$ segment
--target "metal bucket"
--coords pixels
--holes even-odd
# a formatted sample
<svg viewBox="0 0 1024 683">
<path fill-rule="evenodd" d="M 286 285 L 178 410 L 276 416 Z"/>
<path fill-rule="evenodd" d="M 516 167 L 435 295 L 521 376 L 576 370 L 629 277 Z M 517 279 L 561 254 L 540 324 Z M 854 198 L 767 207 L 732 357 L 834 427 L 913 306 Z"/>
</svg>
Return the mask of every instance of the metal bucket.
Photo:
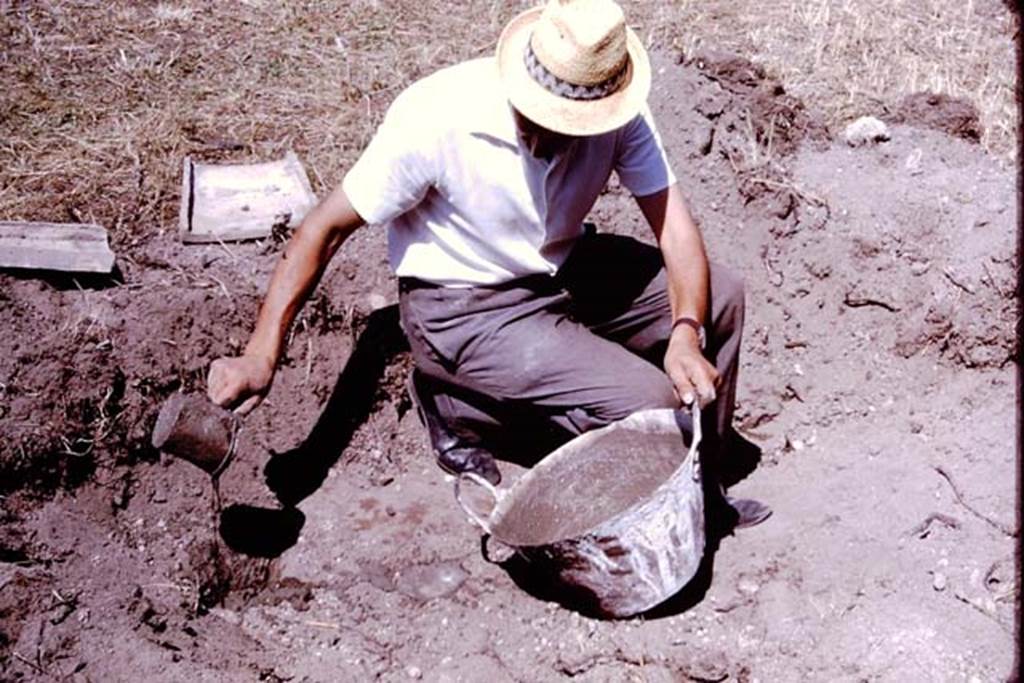
<svg viewBox="0 0 1024 683">
<path fill-rule="evenodd" d="M 456 499 L 470 517 L 485 532 L 531 561 L 545 563 L 562 583 L 591 594 L 596 608 L 605 616 L 628 617 L 650 609 L 681 590 L 697 572 L 704 550 L 704 500 L 697 447 L 701 439 L 699 408 L 693 408 L 693 437 L 687 449 L 679 412 L 666 409 L 642 411 L 606 427 L 583 434 L 550 454 L 504 493 L 476 475 L 463 475 L 492 493 L 496 503 L 488 516 L 482 517 L 463 502 L 458 478 L 455 484 Z"/>
<path fill-rule="evenodd" d="M 214 404 L 203 395 L 178 393 L 171 396 L 161 407 L 152 436 L 153 447 L 186 460 L 207 472 L 215 478 L 221 474 L 234 456 L 239 423 L 237 415 Z"/>
</svg>

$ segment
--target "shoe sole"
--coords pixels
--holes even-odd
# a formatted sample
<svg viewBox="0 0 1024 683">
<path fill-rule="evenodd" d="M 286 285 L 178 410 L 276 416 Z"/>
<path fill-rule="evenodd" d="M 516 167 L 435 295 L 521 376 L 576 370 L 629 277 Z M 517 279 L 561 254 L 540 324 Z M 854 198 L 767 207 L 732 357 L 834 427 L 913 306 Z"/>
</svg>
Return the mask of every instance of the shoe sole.
<svg viewBox="0 0 1024 683">
<path fill-rule="evenodd" d="M 439 459 L 434 459 L 439 468 L 446 473 L 456 477 L 461 476 L 466 470 L 456 470 L 447 466 Z M 494 486 L 498 486 L 501 480 L 500 473 L 498 481 L 492 481 L 482 474 L 474 472 L 486 480 Z"/>
<path fill-rule="evenodd" d="M 736 529 L 743 529 L 756 526 L 764 522 L 773 515 L 770 509 L 765 512 L 751 519 L 738 521 L 734 527 Z"/>
</svg>

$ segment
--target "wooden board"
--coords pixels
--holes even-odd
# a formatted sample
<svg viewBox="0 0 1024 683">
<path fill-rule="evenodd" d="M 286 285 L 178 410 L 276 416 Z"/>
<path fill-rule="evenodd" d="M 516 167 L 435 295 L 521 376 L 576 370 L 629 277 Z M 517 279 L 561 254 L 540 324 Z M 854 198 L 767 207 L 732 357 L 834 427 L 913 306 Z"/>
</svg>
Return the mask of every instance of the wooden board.
<svg viewBox="0 0 1024 683">
<path fill-rule="evenodd" d="M 102 226 L 89 224 L 63 224 L 32 222 L 0 222 L 0 267 L 80 272 L 110 273 L 113 269 L 115 256 L 109 247 L 107 231 Z"/>
<path fill-rule="evenodd" d="M 256 239 L 269 236 L 274 226 L 280 224 L 295 228 L 316 201 L 302 164 L 293 152 L 289 152 L 284 159 L 267 163 L 240 165 L 213 165 L 196 163 L 190 158 L 184 159 L 180 221 L 180 237 L 184 243 L 197 243 Z"/>
</svg>

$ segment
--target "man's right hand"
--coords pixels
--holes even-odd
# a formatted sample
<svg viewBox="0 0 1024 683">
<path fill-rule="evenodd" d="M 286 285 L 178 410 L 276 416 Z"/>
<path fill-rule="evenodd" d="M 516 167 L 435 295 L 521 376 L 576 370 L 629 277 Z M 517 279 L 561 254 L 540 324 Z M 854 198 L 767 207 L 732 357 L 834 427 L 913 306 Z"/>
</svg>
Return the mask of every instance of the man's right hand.
<svg viewBox="0 0 1024 683">
<path fill-rule="evenodd" d="M 345 239 L 364 223 L 340 186 L 307 214 L 289 242 L 271 277 L 254 329 L 243 356 L 218 358 L 211 364 L 208 376 L 208 396 L 214 404 L 233 409 L 240 414 L 247 414 L 261 402 L 270 388 L 287 333 L 297 313 L 320 278 L 330 259 Z"/>
<path fill-rule="evenodd" d="M 223 407 L 234 409 L 237 414 L 246 415 L 261 402 L 271 387 L 275 368 L 272 362 L 263 357 L 243 355 L 238 357 L 224 357 L 214 360 L 210 367 L 208 378 L 208 396 L 212 402 Z"/>
</svg>

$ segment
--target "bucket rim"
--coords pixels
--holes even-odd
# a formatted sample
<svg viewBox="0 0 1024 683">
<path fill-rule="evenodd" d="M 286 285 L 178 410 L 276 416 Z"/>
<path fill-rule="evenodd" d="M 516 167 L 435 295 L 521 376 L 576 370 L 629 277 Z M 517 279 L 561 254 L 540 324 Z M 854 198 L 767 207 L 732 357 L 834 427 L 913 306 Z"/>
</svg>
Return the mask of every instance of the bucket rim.
<svg viewBox="0 0 1024 683">
<path fill-rule="evenodd" d="M 489 516 L 489 534 L 498 541 L 514 548 L 533 549 L 548 547 L 581 539 L 620 518 L 625 517 L 657 496 L 668 486 L 673 485 L 682 470 L 691 465 L 694 458 L 699 457 L 692 447 L 693 435 L 687 442 L 687 434 L 679 422 L 681 412 L 673 409 L 660 408 L 637 411 L 622 419 L 600 428 L 578 435 L 543 458 L 502 494 Z M 680 435 L 684 449 L 688 449 L 677 466 L 647 497 L 634 502 L 626 508 L 573 536 L 551 540 L 543 543 L 527 544 L 512 543 L 497 533 L 497 528 L 515 503 L 518 492 L 526 488 L 533 481 L 540 478 L 557 463 L 601 438 L 609 432 L 624 429 L 640 430 L 652 428 L 651 435 Z"/>
</svg>

